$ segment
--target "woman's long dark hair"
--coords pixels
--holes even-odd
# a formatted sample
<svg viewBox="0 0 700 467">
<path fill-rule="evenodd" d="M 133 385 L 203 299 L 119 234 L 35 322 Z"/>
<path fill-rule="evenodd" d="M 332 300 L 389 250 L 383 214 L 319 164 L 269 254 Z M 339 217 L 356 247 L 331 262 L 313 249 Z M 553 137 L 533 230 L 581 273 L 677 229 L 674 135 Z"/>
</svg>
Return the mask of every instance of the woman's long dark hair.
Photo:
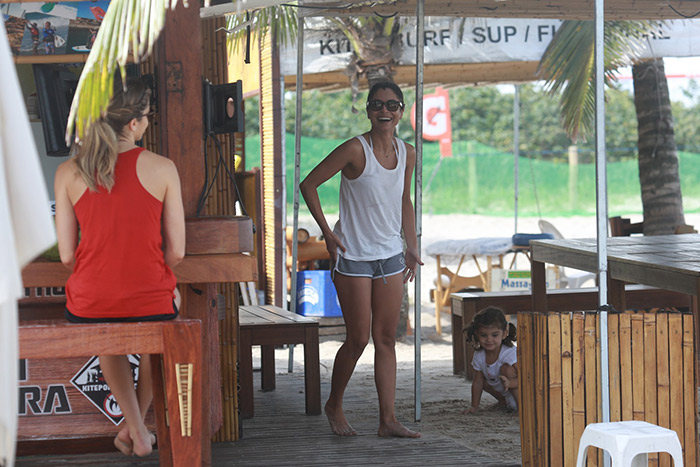
<svg viewBox="0 0 700 467">
<path fill-rule="evenodd" d="M 475 315 L 473 320 L 465 329 L 467 341 L 472 341 L 477 350 L 481 348 L 477 336 L 479 329 L 486 326 L 494 326 L 508 333 L 502 343 L 511 348 L 516 340 L 516 327 L 507 321 L 502 309 L 493 306 L 489 306 L 481 310 Z"/>
</svg>

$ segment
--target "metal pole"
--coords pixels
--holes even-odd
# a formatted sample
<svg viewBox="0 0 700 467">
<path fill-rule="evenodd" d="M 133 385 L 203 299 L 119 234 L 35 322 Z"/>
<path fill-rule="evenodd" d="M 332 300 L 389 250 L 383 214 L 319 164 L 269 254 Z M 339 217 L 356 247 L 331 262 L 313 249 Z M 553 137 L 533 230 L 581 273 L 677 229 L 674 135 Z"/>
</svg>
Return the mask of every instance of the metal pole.
<svg viewBox="0 0 700 467">
<path fill-rule="evenodd" d="M 599 309 L 601 344 L 601 397 L 603 422 L 609 422 L 610 418 L 609 369 L 607 307 L 607 280 L 608 276 L 607 251 L 607 193 L 605 131 L 604 76 L 604 0 L 596 0 L 595 5 L 595 135 L 596 160 L 597 252 L 599 278 Z M 607 453 L 603 460 L 606 466 L 611 465 Z"/>
<path fill-rule="evenodd" d="M 296 314 L 297 302 L 297 272 L 298 240 L 297 236 L 298 228 L 299 196 L 300 172 L 301 121 L 302 113 L 302 90 L 304 37 L 303 33 L 304 27 L 304 20 L 302 15 L 298 13 L 297 52 L 296 91 L 295 139 L 294 165 L 293 206 L 293 227 L 292 250 L 291 281 L 290 302 L 290 311 Z M 288 373 L 293 371 L 293 355 L 294 345 L 289 345 Z"/>
<path fill-rule="evenodd" d="M 424 0 L 418 0 L 416 4 L 417 30 L 416 63 L 416 128 L 415 145 L 416 153 L 415 176 L 415 214 L 417 241 L 417 250 L 421 252 L 422 222 L 422 163 L 423 103 L 424 30 Z M 415 340 L 414 374 L 415 398 L 415 422 L 421 421 L 421 284 L 421 267 L 417 264 L 415 277 L 414 312 L 415 330 L 414 334 Z"/>
<path fill-rule="evenodd" d="M 520 104 L 519 91 L 519 86 L 514 84 L 514 101 L 513 105 L 514 125 L 514 147 L 513 151 L 514 157 L 514 234 L 518 232 L 518 212 L 519 190 L 519 133 L 520 115 L 519 108 Z"/>
</svg>

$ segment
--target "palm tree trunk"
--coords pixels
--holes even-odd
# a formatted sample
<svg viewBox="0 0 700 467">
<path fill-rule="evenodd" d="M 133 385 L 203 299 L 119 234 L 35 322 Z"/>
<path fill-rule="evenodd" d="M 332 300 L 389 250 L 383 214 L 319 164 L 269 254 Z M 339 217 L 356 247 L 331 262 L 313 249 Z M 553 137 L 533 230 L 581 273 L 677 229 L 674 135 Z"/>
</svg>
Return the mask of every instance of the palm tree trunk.
<svg viewBox="0 0 700 467">
<path fill-rule="evenodd" d="M 673 123 L 667 80 L 665 74 L 663 59 L 652 59 L 639 62 L 633 66 L 634 95 L 638 126 L 638 161 L 644 220 L 644 235 L 656 235 L 673 234 L 677 225 L 685 224 L 683 211 L 678 159 L 674 134 Z"/>
</svg>

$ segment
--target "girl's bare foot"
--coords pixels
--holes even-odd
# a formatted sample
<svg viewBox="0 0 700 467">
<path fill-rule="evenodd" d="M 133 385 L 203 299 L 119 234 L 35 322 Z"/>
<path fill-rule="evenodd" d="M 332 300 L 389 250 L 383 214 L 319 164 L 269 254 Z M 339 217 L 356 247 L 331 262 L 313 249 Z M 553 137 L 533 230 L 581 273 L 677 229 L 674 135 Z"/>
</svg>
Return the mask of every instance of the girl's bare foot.
<svg viewBox="0 0 700 467">
<path fill-rule="evenodd" d="M 324 409 L 332 430 L 334 434 L 342 436 L 352 436 L 357 434 L 356 432 L 348 422 L 346 419 L 342 410 L 332 410 L 327 403 Z"/>
<path fill-rule="evenodd" d="M 414 438 L 418 438 L 422 435 L 407 428 L 397 421 L 389 423 L 381 423 L 378 432 L 378 436 L 383 437 L 395 437 Z"/>
<path fill-rule="evenodd" d="M 155 443 L 155 436 L 146 429 L 144 432 L 140 433 L 136 436 L 131 436 L 133 444 L 133 454 L 134 454 L 140 457 L 149 456 L 152 452 L 153 446 Z"/>
<path fill-rule="evenodd" d="M 127 456 L 133 456 L 133 443 L 130 438 L 128 428 L 124 427 L 117 435 L 114 440 L 114 444 L 117 449 L 123 454 Z"/>
</svg>

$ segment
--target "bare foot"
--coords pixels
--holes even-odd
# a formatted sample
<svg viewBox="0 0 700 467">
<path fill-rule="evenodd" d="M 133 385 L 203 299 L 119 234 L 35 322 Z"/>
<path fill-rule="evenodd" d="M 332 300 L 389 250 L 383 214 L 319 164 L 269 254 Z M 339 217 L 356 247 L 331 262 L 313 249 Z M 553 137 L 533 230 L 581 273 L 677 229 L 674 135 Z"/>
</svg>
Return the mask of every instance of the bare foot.
<svg viewBox="0 0 700 467">
<path fill-rule="evenodd" d="M 114 444 L 117 449 L 123 454 L 127 456 L 133 456 L 133 443 L 129 435 L 128 428 L 124 427 L 117 435 L 114 440 Z"/>
<path fill-rule="evenodd" d="M 134 454 L 140 457 L 149 456 L 152 452 L 153 446 L 155 443 L 155 436 L 146 430 L 144 433 L 139 433 L 138 436 L 131 436 L 133 444 L 133 454 Z"/>
<path fill-rule="evenodd" d="M 380 423 L 380 426 L 378 432 L 378 437 L 393 437 L 414 438 L 418 438 L 422 435 L 407 428 L 397 421 L 393 422 L 388 424 L 384 423 Z"/>
<path fill-rule="evenodd" d="M 329 408 L 328 404 L 325 405 L 324 410 L 326 414 L 332 430 L 334 434 L 341 436 L 352 436 L 357 434 L 356 432 L 348 422 L 346 419 L 342 410 L 336 411 Z"/>
</svg>

